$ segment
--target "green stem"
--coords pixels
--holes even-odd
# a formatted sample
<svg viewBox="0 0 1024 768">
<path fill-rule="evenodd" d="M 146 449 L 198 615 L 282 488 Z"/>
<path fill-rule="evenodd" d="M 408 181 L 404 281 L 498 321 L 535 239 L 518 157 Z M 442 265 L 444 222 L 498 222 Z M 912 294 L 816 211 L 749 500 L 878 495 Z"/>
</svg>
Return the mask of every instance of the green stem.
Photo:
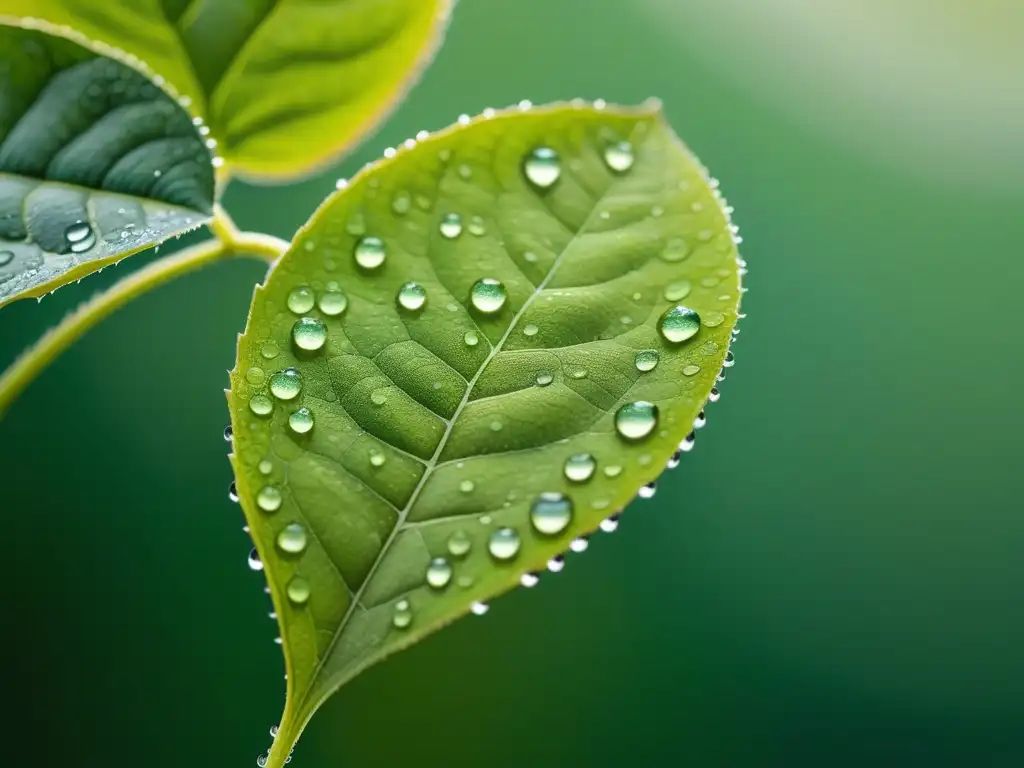
<svg viewBox="0 0 1024 768">
<path fill-rule="evenodd" d="M 239 256 L 257 256 L 273 262 L 286 251 L 288 243 L 268 235 L 239 231 L 224 211 L 218 206 L 209 227 L 219 239 L 198 244 L 166 258 L 160 259 L 133 273 L 73 311 L 14 362 L 0 378 L 0 417 L 4 414 L 17 397 L 41 371 L 90 329 L 134 298 L 173 279 L 225 258 Z"/>
</svg>

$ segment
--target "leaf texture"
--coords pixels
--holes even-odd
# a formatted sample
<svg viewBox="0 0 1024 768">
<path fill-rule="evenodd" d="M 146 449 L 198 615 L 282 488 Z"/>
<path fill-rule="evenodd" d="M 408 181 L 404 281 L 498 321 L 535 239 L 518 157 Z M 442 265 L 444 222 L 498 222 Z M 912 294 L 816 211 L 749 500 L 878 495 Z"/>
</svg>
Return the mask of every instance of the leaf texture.
<svg viewBox="0 0 1024 768">
<path fill-rule="evenodd" d="M 119 48 L 147 62 L 209 126 L 227 163 L 245 175 L 259 177 L 294 177 L 328 163 L 376 124 L 413 82 L 432 55 L 444 30 L 453 0 L 101 0 L 1 0 L 0 12 L 14 16 L 35 17 L 80 31 L 91 39 Z"/>
<path fill-rule="evenodd" d="M 652 107 L 613 109 L 573 104 L 492 114 L 429 137 L 366 170 L 321 206 L 255 295 L 229 391 L 237 487 L 279 616 L 288 673 L 288 702 L 269 765 L 279 765 L 313 711 L 332 691 L 363 669 L 515 585 L 626 505 L 640 487 L 654 480 L 693 428 L 726 358 L 740 293 L 736 248 L 727 215 L 706 174 Z M 663 315 L 696 310 L 703 323 L 692 337 L 668 339 L 660 329 Z"/>
<path fill-rule="evenodd" d="M 209 220 L 214 205 L 215 183 L 210 154 L 187 112 L 142 73 L 115 59 L 99 55 L 73 41 L 34 30 L 0 25 L 0 96 L 4 107 L 0 113 L 0 305 L 17 298 L 41 295 Z"/>
</svg>

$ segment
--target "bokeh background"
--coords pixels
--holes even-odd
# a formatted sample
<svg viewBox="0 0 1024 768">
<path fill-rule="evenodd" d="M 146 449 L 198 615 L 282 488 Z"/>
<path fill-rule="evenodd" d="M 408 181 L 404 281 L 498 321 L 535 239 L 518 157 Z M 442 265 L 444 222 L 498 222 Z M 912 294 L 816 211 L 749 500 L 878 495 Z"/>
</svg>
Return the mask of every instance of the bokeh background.
<svg viewBox="0 0 1024 768">
<path fill-rule="evenodd" d="M 584 96 L 628 103 L 660 95 L 672 123 L 720 180 L 742 230 L 750 291 L 733 367 L 692 454 L 662 480 L 656 498 L 632 505 L 615 535 L 600 535 L 558 575 L 496 601 L 485 618 L 469 618 L 361 676 L 333 699 L 303 738 L 292 764 L 302 767 L 425 766 L 1016 766 L 1024 764 L 1024 507 L 1021 293 L 1024 226 L 1024 4 L 1012 0 L 462 0 L 446 46 L 392 121 L 336 169 L 285 190 L 232 185 L 225 200 L 241 225 L 288 237 L 343 175 L 421 128 L 435 129 L 488 106 Z M 53 365 L 0 423 L 3 527 L 2 604 L 7 765 L 251 766 L 281 708 L 284 670 L 260 575 L 248 571 L 240 511 L 227 500 L 225 375 L 260 266 L 236 261 L 181 279 L 119 312 Z M 139 256 L 46 300 L 8 306 L 0 319 L 0 363 L 6 363 L 72 306 L 153 256 Z"/>
</svg>

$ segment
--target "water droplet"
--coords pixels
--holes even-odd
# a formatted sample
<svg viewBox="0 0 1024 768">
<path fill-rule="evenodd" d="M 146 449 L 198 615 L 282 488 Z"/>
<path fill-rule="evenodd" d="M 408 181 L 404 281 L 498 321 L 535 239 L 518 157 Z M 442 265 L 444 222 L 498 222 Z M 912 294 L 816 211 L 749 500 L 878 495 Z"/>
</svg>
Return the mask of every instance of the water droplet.
<svg viewBox="0 0 1024 768">
<path fill-rule="evenodd" d="M 294 576 L 289 582 L 286 588 L 286 593 L 288 598 L 294 605 L 301 606 L 308 602 L 310 595 L 310 585 L 302 576 Z"/>
<path fill-rule="evenodd" d="M 250 569 L 254 571 L 262 571 L 264 567 L 256 548 L 252 548 L 249 553 L 247 562 Z"/>
<path fill-rule="evenodd" d="M 684 440 L 680 442 L 679 446 L 679 450 L 683 452 L 687 452 L 691 451 L 695 444 L 695 433 L 691 432 Z"/>
<path fill-rule="evenodd" d="M 273 401 L 267 396 L 263 394 L 257 394 L 252 397 L 249 402 L 250 411 L 259 416 L 267 416 L 272 413 L 274 406 Z"/>
<path fill-rule="evenodd" d="M 443 237 L 450 240 L 457 238 L 462 232 L 462 220 L 458 213 L 447 213 L 442 218 L 439 226 L 439 230 Z"/>
<path fill-rule="evenodd" d="M 524 335 L 528 337 L 532 337 L 536 335 L 539 331 L 539 327 L 531 322 L 524 327 L 523 331 Z"/>
<path fill-rule="evenodd" d="M 458 168 L 458 173 L 460 177 L 464 180 L 468 180 L 472 178 L 472 168 L 468 164 L 462 163 Z"/>
<path fill-rule="evenodd" d="M 659 331 L 666 340 L 673 343 L 681 343 L 695 336 L 700 328 L 701 320 L 696 311 L 680 305 L 670 309 L 663 314 L 659 321 Z"/>
<path fill-rule="evenodd" d="M 664 213 L 664 207 L 656 205 L 651 208 L 651 216 L 655 218 L 660 218 Z"/>
<path fill-rule="evenodd" d="M 673 263 L 685 260 L 689 254 L 689 249 L 684 239 L 676 237 L 669 240 L 661 254 L 661 258 L 667 262 Z"/>
<path fill-rule="evenodd" d="M 549 560 L 547 564 L 547 567 L 550 572 L 555 573 L 559 572 L 564 569 L 565 563 L 564 557 L 560 554 Z"/>
<path fill-rule="evenodd" d="M 656 483 L 652 482 L 640 487 L 638 491 L 638 496 L 643 499 L 650 499 L 656 494 Z"/>
<path fill-rule="evenodd" d="M 223 434 L 223 437 L 226 442 L 231 442 L 233 438 L 233 431 L 230 424 L 225 427 Z"/>
<path fill-rule="evenodd" d="M 703 428 L 706 424 L 706 414 L 702 409 L 695 418 L 693 425 L 694 429 L 699 429 Z"/>
<path fill-rule="evenodd" d="M 304 315 L 313 309 L 315 301 L 315 296 L 313 291 L 309 287 L 303 286 L 291 291 L 287 298 L 286 303 L 289 310 L 298 315 Z"/>
<path fill-rule="evenodd" d="M 601 522 L 599 525 L 600 530 L 607 533 L 613 532 L 618 529 L 619 520 L 618 515 L 613 515 Z"/>
<path fill-rule="evenodd" d="M 405 309 L 412 311 L 418 311 L 425 305 L 427 298 L 426 289 L 421 285 L 415 282 L 406 282 L 400 288 L 397 295 L 397 301 L 399 305 Z"/>
<path fill-rule="evenodd" d="M 531 251 L 524 252 L 523 257 L 528 263 L 535 263 L 537 260 L 537 255 Z"/>
<path fill-rule="evenodd" d="M 487 613 L 489 609 L 489 605 L 485 603 L 479 601 L 475 601 L 471 604 L 470 609 L 473 615 L 481 616 Z"/>
<path fill-rule="evenodd" d="M 721 396 L 720 391 L 713 387 L 710 392 L 708 398 L 708 402 L 713 403 L 718 402 Z"/>
<path fill-rule="evenodd" d="M 280 490 L 273 486 L 268 486 L 263 487 L 258 493 L 256 499 L 258 507 L 262 510 L 269 513 L 275 512 L 281 507 L 283 498 Z"/>
<path fill-rule="evenodd" d="M 658 417 L 658 409 L 656 405 L 646 401 L 637 401 L 621 406 L 616 413 L 615 424 L 618 433 L 623 437 L 630 440 L 637 440 L 647 437 L 657 427 Z"/>
<path fill-rule="evenodd" d="M 570 550 L 576 553 L 582 553 L 589 547 L 589 540 L 585 537 L 579 537 L 570 542 Z"/>
<path fill-rule="evenodd" d="M 708 327 L 716 327 L 722 323 L 725 319 L 722 313 L 715 311 L 711 311 L 706 313 L 703 319 L 703 324 Z"/>
<path fill-rule="evenodd" d="M 261 386 L 265 378 L 265 373 L 263 369 L 257 366 L 253 366 L 248 369 L 246 373 L 246 380 L 251 384 L 255 386 Z"/>
<path fill-rule="evenodd" d="M 454 557 L 462 557 L 468 554 L 472 546 L 472 542 L 468 534 L 464 531 L 460 529 L 449 535 L 447 542 L 447 548 L 449 553 Z"/>
<path fill-rule="evenodd" d="M 276 358 L 280 352 L 280 350 L 276 344 L 272 342 L 266 342 L 261 349 L 261 354 L 263 358 L 268 360 Z"/>
<path fill-rule="evenodd" d="M 321 312 L 325 315 L 331 317 L 335 317 L 341 315 L 347 309 L 348 301 L 347 297 L 340 289 L 337 284 L 332 282 L 328 284 L 324 293 L 319 297 L 318 306 Z"/>
<path fill-rule="evenodd" d="M 635 157 L 632 145 L 626 141 L 621 141 L 609 145 L 605 148 L 604 157 L 605 162 L 609 169 L 618 173 L 623 173 L 629 170 L 634 164 Z"/>
<path fill-rule="evenodd" d="M 726 356 L 723 362 L 723 368 L 727 368 L 732 367 L 735 363 L 733 352 L 729 351 Z"/>
<path fill-rule="evenodd" d="M 279 730 L 279 725 L 272 725 L 269 732 L 272 738 L 276 738 Z"/>
<path fill-rule="evenodd" d="M 474 215 L 470 220 L 468 225 L 468 229 L 471 234 L 478 237 L 486 234 L 486 224 L 482 217 Z"/>
<path fill-rule="evenodd" d="M 642 372 L 648 372 L 652 370 L 658 365 L 659 359 L 659 353 L 653 349 L 642 350 L 637 352 L 635 358 L 635 365 L 638 370 Z"/>
<path fill-rule="evenodd" d="M 552 383 L 553 379 L 553 375 L 547 372 L 538 372 L 535 379 L 537 385 L 543 387 L 547 386 Z"/>
<path fill-rule="evenodd" d="M 581 368 L 577 368 L 570 372 L 571 378 L 576 379 L 581 379 L 586 378 L 588 374 L 586 369 Z"/>
<path fill-rule="evenodd" d="M 385 389 L 376 389 L 371 394 L 371 402 L 375 405 L 381 406 L 387 402 L 387 395 Z"/>
<path fill-rule="evenodd" d="M 585 482 L 593 476 L 597 463 L 593 456 L 588 453 L 578 453 L 569 456 L 566 460 L 564 466 L 564 473 L 567 479 L 572 482 L 579 483 Z"/>
<path fill-rule="evenodd" d="M 257 757 L 256 762 L 258 768 L 265 768 L 268 764 L 269 760 L 269 756 L 261 754 Z"/>
<path fill-rule="evenodd" d="M 272 462 L 268 459 L 264 459 L 259 462 L 258 467 L 258 471 L 263 475 L 268 475 L 272 473 L 273 466 Z"/>
<path fill-rule="evenodd" d="M 508 527 L 504 527 L 494 530 L 491 534 L 488 541 L 488 550 L 491 556 L 497 560 L 502 561 L 509 561 L 519 553 L 521 542 L 519 535 L 514 529 Z"/>
<path fill-rule="evenodd" d="M 525 159 L 523 165 L 524 174 L 529 182 L 537 189 L 544 190 L 551 188 L 559 179 L 561 171 L 561 163 L 559 155 L 555 150 L 548 147 L 538 147 L 528 154 Z"/>
<path fill-rule="evenodd" d="M 14 253 L 9 250 L 0 250 L 0 267 L 6 266 L 8 264 L 12 261 L 14 257 Z"/>
<path fill-rule="evenodd" d="M 507 296 L 504 284 L 498 280 L 491 278 L 483 278 L 476 281 L 472 286 L 470 296 L 472 305 L 479 311 L 485 314 L 493 314 L 499 312 L 505 304 Z"/>
<path fill-rule="evenodd" d="M 89 224 L 80 222 L 67 227 L 65 231 L 65 238 L 71 252 L 77 254 L 90 250 L 96 243 L 96 236 Z"/>
<path fill-rule="evenodd" d="M 495 420 L 490 423 L 490 429 L 495 432 L 499 432 L 503 429 L 503 425 L 501 421 Z"/>
<path fill-rule="evenodd" d="M 453 569 L 450 563 L 443 557 L 432 558 L 429 564 L 426 573 L 426 581 L 433 589 L 442 589 L 450 583 L 453 573 Z"/>
<path fill-rule="evenodd" d="M 520 578 L 520 585 L 526 588 L 532 588 L 539 582 L 539 578 L 537 574 L 528 572 L 523 574 Z"/>
<path fill-rule="evenodd" d="M 294 368 L 287 368 L 272 375 L 270 379 L 270 390 L 274 396 L 280 400 L 290 401 L 299 395 L 302 387 L 302 377 L 298 370 Z"/>
<path fill-rule="evenodd" d="M 294 324 L 292 330 L 292 338 L 295 345 L 300 349 L 307 351 L 317 351 L 324 346 L 327 336 L 327 330 L 323 322 L 315 318 L 303 317 Z"/>
<path fill-rule="evenodd" d="M 401 599 L 394 604 L 392 618 L 392 623 L 394 627 L 401 629 L 407 628 L 411 624 L 413 616 L 410 603 L 408 599 Z"/>
<path fill-rule="evenodd" d="M 479 341 L 479 335 L 474 331 L 470 330 L 465 333 L 464 337 L 464 341 L 466 345 L 471 347 L 477 345 Z"/>
<path fill-rule="evenodd" d="M 674 469 L 680 465 L 681 459 L 681 451 L 677 450 L 669 459 L 666 464 L 666 468 L 670 470 Z"/>
<path fill-rule="evenodd" d="M 689 364 L 684 367 L 682 371 L 685 376 L 690 377 L 695 375 L 701 371 L 700 366 L 695 364 Z"/>
<path fill-rule="evenodd" d="M 311 431 L 314 425 L 314 420 L 311 411 L 305 407 L 301 407 L 290 415 L 288 423 L 290 428 L 294 433 L 302 435 L 306 434 Z"/>
<path fill-rule="evenodd" d="M 691 291 L 691 285 L 689 281 L 683 280 L 671 283 L 665 287 L 663 295 L 666 300 L 674 302 L 679 301 L 687 297 Z"/>
<path fill-rule="evenodd" d="M 307 545 L 308 541 L 306 530 L 301 524 L 295 523 L 289 524 L 278 533 L 276 540 L 278 548 L 283 552 L 289 554 L 298 554 L 304 551 Z"/>
<path fill-rule="evenodd" d="M 572 520 L 573 512 L 573 503 L 570 498 L 559 492 L 544 492 L 539 495 L 531 507 L 530 514 L 530 521 L 535 531 L 544 535 L 557 535 L 566 529 Z M 594 470 L 592 465 L 585 479 L 590 477 Z M 568 477 L 568 461 L 566 467 L 566 474 Z"/>
<path fill-rule="evenodd" d="M 405 215 L 411 208 L 411 197 L 408 192 L 400 191 L 394 194 L 392 201 L 392 210 L 398 215 Z"/>
<path fill-rule="evenodd" d="M 239 497 L 237 490 L 236 482 L 232 481 L 229 486 L 228 493 L 229 500 L 234 503 L 238 503 Z"/>
<path fill-rule="evenodd" d="M 371 466 L 378 467 L 383 466 L 386 462 L 386 458 L 385 454 L 379 451 L 373 450 L 375 451 L 371 451 L 370 458 L 370 462 Z"/>
<path fill-rule="evenodd" d="M 355 260 L 358 266 L 368 270 L 378 269 L 385 262 L 386 256 L 386 250 L 383 241 L 379 238 L 372 236 L 368 236 L 360 239 L 356 244 L 353 252 Z"/>
<path fill-rule="evenodd" d="M 608 465 L 603 470 L 606 477 L 610 478 L 614 478 L 621 474 L 623 468 L 619 465 Z"/>
<path fill-rule="evenodd" d="M 473 491 L 475 487 L 473 480 L 467 480 L 460 481 L 459 490 L 464 493 L 469 493 Z"/>
</svg>

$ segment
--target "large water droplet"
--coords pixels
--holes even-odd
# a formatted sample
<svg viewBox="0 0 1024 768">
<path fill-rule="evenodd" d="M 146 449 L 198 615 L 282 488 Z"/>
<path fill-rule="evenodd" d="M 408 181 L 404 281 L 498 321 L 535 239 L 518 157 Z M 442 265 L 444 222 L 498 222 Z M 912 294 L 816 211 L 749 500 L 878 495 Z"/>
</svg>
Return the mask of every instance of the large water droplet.
<svg viewBox="0 0 1024 768">
<path fill-rule="evenodd" d="M 249 568 L 254 571 L 262 571 L 264 567 L 256 548 L 252 548 L 249 553 L 247 563 Z"/>
<path fill-rule="evenodd" d="M 566 529 L 572 520 L 573 512 L 573 502 L 569 497 L 557 492 L 544 492 L 539 495 L 531 507 L 530 514 L 530 520 L 533 527 L 537 532 L 546 535 L 557 535 Z M 593 467 L 587 477 L 593 473 Z"/>
<path fill-rule="evenodd" d="M 272 375 L 270 379 L 270 389 L 273 395 L 280 400 L 290 401 L 297 397 L 301 391 L 302 385 L 302 377 L 298 370 L 294 368 L 287 368 Z"/>
<path fill-rule="evenodd" d="M 353 253 L 357 265 L 365 269 L 371 270 L 379 268 L 384 262 L 386 258 L 386 250 L 383 242 L 380 238 L 372 236 L 362 237 L 356 244 Z"/>
<path fill-rule="evenodd" d="M 433 589 L 442 589 L 450 583 L 453 573 L 452 565 L 443 557 L 432 558 L 429 564 L 426 573 L 426 581 Z"/>
<path fill-rule="evenodd" d="M 657 427 L 658 417 L 658 407 L 652 403 L 645 401 L 638 401 L 621 406 L 615 415 L 615 426 L 620 435 L 630 440 L 637 440 L 647 437 Z"/>
<path fill-rule="evenodd" d="M 291 291 L 288 296 L 286 302 L 288 309 L 292 312 L 299 315 L 304 315 L 313 309 L 315 301 L 315 296 L 313 291 L 307 286 L 301 286 Z"/>
<path fill-rule="evenodd" d="M 327 285 L 326 289 L 319 298 L 318 307 L 323 314 L 330 317 L 335 317 L 340 315 L 346 310 L 348 303 L 347 296 L 342 292 L 337 284 L 332 282 Z"/>
<path fill-rule="evenodd" d="M 302 407 L 290 414 L 288 422 L 290 428 L 295 434 L 304 435 L 311 431 L 314 425 L 314 419 L 310 410 L 306 407 Z"/>
<path fill-rule="evenodd" d="M 250 411 L 259 416 L 267 416 L 272 413 L 274 406 L 273 401 L 267 396 L 263 394 L 257 394 L 252 397 L 249 402 Z"/>
<path fill-rule="evenodd" d="M 416 311 L 421 309 L 425 305 L 427 298 L 426 289 L 421 285 L 415 282 L 406 282 L 400 288 L 397 295 L 397 301 L 400 306 L 411 311 Z"/>
<path fill-rule="evenodd" d="M 659 353 L 653 349 L 642 350 L 637 352 L 635 358 L 635 364 L 637 369 L 642 372 L 648 372 L 652 370 L 658 365 L 659 359 Z"/>
<path fill-rule="evenodd" d="M 567 479 L 572 482 L 579 483 L 585 482 L 590 479 L 593 475 L 597 465 L 595 458 L 590 453 L 579 453 L 568 456 L 564 464 L 564 473 Z"/>
<path fill-rule="evenodd" d="M 501 281 L 491 278 L 481 278 L 472 285 L 470 297 L 472 305 L 480 312 L 486 314 L 493 314 L 499 312 L 505 304 L 507 293 L 504 285 Z"/>
<path fill-rule="evenodd" d="M 514 529 L 507 527 L 494 530 L 491 534 L 488 541 L 488 550 L 491 556 L 497 560 L 502 561 L 508 561 L 514 558 L 518 554 L 521 544 L 521 540 L 519 535 Z"/>
<path fill-rule="evenodd" d="M 322 348 L 326 342 L 327 334 L 326 326 L 320 320 L 309 317 L 302 317 L 294 324 L 292 330 L 292 338 L 295 345 L 300 349 L 307 351 L 316 351 Z"/>
<path fill-rule="evenodd" d="M 6 266 L 8 264 L 12 261 L 14 257 L 14 253 L 9 250 L 0 250 L 0 267 Z"/>
<path fill-rule="evenodd" d="M 278 533 L 276 540 L 277 546 L 283 552 L 289 554 L 298 554 L 304 551 L 308 543 L 308 539 L 306 530 L 301 524 L 295 523 L 289 524 Z"/>
<path fill-rule="evenodd" d="M 263 511 L 272 513 L 278 510 L 282 504 L 283 498 L 280 490 L 273 486 L 264 486 L 258 493 L 256 498 L 257 504 Z"/>
<path fill-rule="evenodd" d="M 79 222 L 68 227 L 65 231 L 65 238 L 71 252 L 76 254 L 85 252 L 91 249 L 96 243 L 96 236 L 89 224 Z"/>
<path fill-rule="evenodd" d="M 291 603 L 298 606 L 303 605 L 308 602 L 310 595 L 310 585 L 302 576 L 295 576 L 289 582 L 286 588 L 286 594 Z"/>
<path fill-rule="evenodd" d="M 468 554 L 472 545 L 472 541 L 466 532 L 460 529 L 455 531 L 448 537 L 447 544 L 448 552 L 454 557 L 462 557 Z"/>
<path fill-rule="evenodd" d="M 457 238 L 462 232 L 462 224 L 461 215 L 454 213 L 448 213 L 443 216 L 439 226 L 439 230 L 443 237 L 450 240 Z"/>
<path fill-rule="evenodd" d="M 626 141 L 620 141 L 607 146 L 604 151 L 604 159 L 607 166 L 613 171 L 619 173 L 623 173 L 627 171 L 633 166 L 635 159 L 634 151 L 632 145 Z"/>
<path fill-rule="evenodd" d="M 524 174 L 529 182 L 536 188 L 542 190 L 550 189 L 558 180 L 561 172 L 561 163 L 559 155 L 555 150 L 548 147 L 538 147 L 528 154 L 524 160 L 523 167 Z"/>
<path fill-rule="evenodd" d="M 659 321 L 659 331 L 666 340 L 673 343 L 681 343 L 693 337 L 699 331 L 701 322 L 698 314 L 692 309 L 680 305 L 670 309 L 663 314 Z"/>
<path fill-rule="evenodd" d="M 411 624 L 413 617 L 411 606 L 409 600 L 405 599 L 401 599 L 394 604 L 392 619 L 392 623 L 394 627 L 401 629 L 407 628 Z"/>
</svg>

